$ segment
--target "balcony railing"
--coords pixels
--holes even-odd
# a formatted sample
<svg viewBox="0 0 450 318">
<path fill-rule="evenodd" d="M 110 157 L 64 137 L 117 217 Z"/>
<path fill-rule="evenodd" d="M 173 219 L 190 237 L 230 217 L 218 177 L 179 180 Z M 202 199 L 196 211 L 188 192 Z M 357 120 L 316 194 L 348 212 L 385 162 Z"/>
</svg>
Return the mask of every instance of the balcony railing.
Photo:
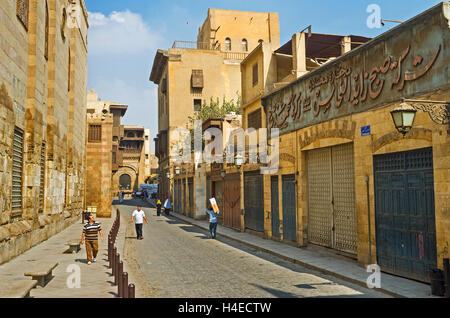
<svg viewBox="0 0 450 318">
<path fill-rule="evenodd" d="M 211 43 L 207 42 L 184 41 L 175 41 L 173 44 L 172 48 L 186 49 L 201 50 L 207 50 L 220 51 L 220 44 L 215 45 Z"/>
<path fill-rule="evenodd" d="M 224 60 L 237 60 L 241 61 L 245 59 L 248 55 L 248 53 L 240 52 L 222 52 Z"/>
</svg>

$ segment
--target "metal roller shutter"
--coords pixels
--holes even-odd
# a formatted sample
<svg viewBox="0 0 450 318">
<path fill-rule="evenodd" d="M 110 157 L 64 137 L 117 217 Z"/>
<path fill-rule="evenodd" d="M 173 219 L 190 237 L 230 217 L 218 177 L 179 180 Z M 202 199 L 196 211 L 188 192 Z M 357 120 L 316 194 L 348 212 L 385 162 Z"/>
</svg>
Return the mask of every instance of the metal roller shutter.
<svg viewBox="0 0 450 318">
<path fill-rule="evenodd" d="M 333 178 L 333 206 L 334 228 L 334 248 L 343 251 L 355 254 L 357 253 L 357 219 L 355 205 L 354 165 L 354 158 L 353 143 L 341 145 L 332 148 Z"/>
<path fill-rule="evenodd" d="M 244 191 L 245 199 L 244 197 L 245 215 L 245 227 L 252 230 L 259 232 L 264 232 L 264 202 L 263 175 L 258 172 L 250 172 L 244 174 Z"/>
<path fill-rule="evenodd" d="M 278 176 L 272 176 L 271 179 L 271 205 L 272 227 L 272 236 L 276 238 L 280 238 L 280 230 L 279 225 L 280 227 L 279 216 L 279 197 L 278 180 Z"/>
<path fill-rule="evenodd" d="M 357 220 L 355 204 L 354 165 L 354 152 L 352 143 L 310 151 L 307 156 L 308 180 L 308 196 L 309 242 L 328 247 L 353 254 L 357 254 Z"/>
<path fill-rule="evenodd" d="M 307 155 L 308 192 L 308 237 L 310 242 L 316 244 L 328 247 L 332 247 L 332 208 L 331 204 L 332 196 L 331 173 L 331 148 L 326 148 L 310 151 Z"/>
<path fill-rule="evenodd" d="M 291 241 L 297 241 L 297 237 L 296 232 L 297 228 L 296 205 L 295 180 L 295 175 L 287 175 L 282 177 L 282 196 L 283 218 L 283 239 Z"/>
<path fill-rule="evenodd" d="M 377 261 L 384 271 L 391 272 L 398 275 L 422 281 L 429 282 L 429 269 L 437 267 L 436 233 L 435 214 L 433 157 L 432 148 L 427 148 L 413 151 L 386 154 L 374 157 L 375 187 L 375 204 Z"/>
</svg>

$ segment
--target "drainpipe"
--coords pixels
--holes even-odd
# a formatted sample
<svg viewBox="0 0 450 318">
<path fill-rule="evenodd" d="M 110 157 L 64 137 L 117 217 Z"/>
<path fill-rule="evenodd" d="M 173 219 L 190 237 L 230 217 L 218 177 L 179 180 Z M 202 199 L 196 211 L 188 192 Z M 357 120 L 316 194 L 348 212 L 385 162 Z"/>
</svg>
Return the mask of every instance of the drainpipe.
<svg viewBox="0 0 450 318">
<path fill-rule="evenodd" d="M 369 176 L 366 175 L 365 178 L 366 185 L 367 191 L 367 196 L 368 222 L 368 226 L 369 244 L 369 252 L 370 264 L 372 261 L 372 255 L 371 236 L 371 222 L 370 203 L 369 184 Z"/>
</svg>

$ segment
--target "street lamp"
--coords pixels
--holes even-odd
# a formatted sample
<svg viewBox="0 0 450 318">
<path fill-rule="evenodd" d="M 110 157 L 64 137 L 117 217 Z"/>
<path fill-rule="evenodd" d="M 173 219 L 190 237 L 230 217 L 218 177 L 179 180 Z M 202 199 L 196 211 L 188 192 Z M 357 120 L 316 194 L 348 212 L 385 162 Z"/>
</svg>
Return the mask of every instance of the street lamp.
<svg viewBox="0 0 450 318">
<path fill-rule="evenodd" d="M 238 154 L 237 156 L 236 154 L 235 160 L 236 166 L 240 168 L 242 166 L 243 162 L 243 157 Z"/>
<path fill-rule="evenodd" d="M 412 129 L 414 122 L 417 110 L 410 105 L 403 101 L 398 107 L 394 109 L 391 113 L 396 129 L 404 136 Z"/>
<path fill-rule="evenodd" d="M 450 101 L 438 101 L 416 100 L 403 99 L 402 103 L 395 109 L 391 113 L 396 129 L 405 136 L 412 128 L 417 111 L 423 111 L 428 113 L 428 114 L 434 123 L 442 125 L 449 125 L 447 132 L 450 134 Z"/>
<path fill-rule="evenodd" d="M 180 175 L 180 168 L 178 167 L 175 168 L 175 173 L 176 175 Z"/>
<path fill-rule="evenodd" d="M 166 176 L 169 180 L 171 175 L 169 171 L 166 175 Z"/>
</svg>

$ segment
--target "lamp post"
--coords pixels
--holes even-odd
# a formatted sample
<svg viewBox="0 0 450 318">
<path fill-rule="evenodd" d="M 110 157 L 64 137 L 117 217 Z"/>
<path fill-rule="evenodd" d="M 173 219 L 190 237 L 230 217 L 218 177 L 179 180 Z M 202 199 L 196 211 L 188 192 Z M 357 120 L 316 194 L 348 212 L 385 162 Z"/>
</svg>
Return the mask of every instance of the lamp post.
<svg viewBox="0 0 450 318">
<path fill-rule="evenodd" d="M 392 119 L 397 130 L 404 136 L 412 129 L 417 111 L 423 111 L 428 113 L 433 122 L 442 125 L 449 125 L 447 132 L 450 135 L 450 101 L 438 101 L 416 100 L 403 99 L 401 104 L 391 112 Z"/>
<path fill-rule="evenodd" d="M 243 164 L 243 157 L 238 154 L 237 156 L 236 154 L 235 161 L 236 165 L 239 169 Z"/>
<path fill-rule="evenodd" d="M 175 173 L 178 177 L 180 174 L 180 169 L 181 168 L 177 167 L 175 169 Z"/>
</svg>

